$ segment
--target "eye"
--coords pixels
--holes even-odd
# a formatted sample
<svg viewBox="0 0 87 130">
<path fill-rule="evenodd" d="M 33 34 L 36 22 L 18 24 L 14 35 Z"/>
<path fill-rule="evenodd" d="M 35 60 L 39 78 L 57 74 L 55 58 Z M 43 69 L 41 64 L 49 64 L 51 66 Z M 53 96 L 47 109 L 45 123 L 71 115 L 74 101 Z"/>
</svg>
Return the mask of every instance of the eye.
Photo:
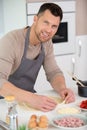
<svg viewBox="0 0 87 130">
<path fill-rule="evenodd" d="M 43 21 L 45 22 L 43 23 L 48 25 L 50 23 L 47 21 Z"/>
<path fill-rule="evenodd" d="M 53 24 L 52 29 L 53 29 L 57 30 L 58 28 L 58 26 L 54 25 Z"/>
</svg>

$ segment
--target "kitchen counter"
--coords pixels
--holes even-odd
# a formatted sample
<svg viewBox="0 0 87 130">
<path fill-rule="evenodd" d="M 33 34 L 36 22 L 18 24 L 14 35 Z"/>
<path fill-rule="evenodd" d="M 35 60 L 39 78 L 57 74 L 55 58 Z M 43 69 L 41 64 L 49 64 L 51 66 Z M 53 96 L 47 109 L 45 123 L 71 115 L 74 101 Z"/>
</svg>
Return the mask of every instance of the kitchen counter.
<svg viewBox="0 0 87 130">
<path fill-rule="evenodd" d="M 17 105 L 18 119 L 18 121 L 19 125 L 24 124 L 26 124 L 27 126 L 30 117 L 32 114 L 36 114 L 38 116 L 42 115 L 46 115 L 48 118 L 50 123 L 51 121 L 51 119 L 55 117 L 57 114 L 54 110 L 49 112 L 43 112 L 33 109 L 29 108 L 28 110 L 28 108 L 24 108 L 21 106 Z M 1 98 L 0 103 L 0 119 L 4 121 L 5 121 L 7 109 L 7 106 L 3 98 L 2 100 Z M 39 93 L 39 94 L 43 94 L 44 95 L 56 97 L 59 96 L 57 93 L 52 90 L 47 90 L 49 91 L 44 91 L 43 93 Z M 84 99 L 86 100 L 86 98 L 81 97 L 77 95 L 76 96 L 76 101 L 72 103 L 66 104 L 68 106 L 76 106 L 78 102 L 79 102 Z M 59 129 L 60 130 L 60 128 L 56 128 L 50 124 L 48 130 L 58 130 Z"/>
</svg>

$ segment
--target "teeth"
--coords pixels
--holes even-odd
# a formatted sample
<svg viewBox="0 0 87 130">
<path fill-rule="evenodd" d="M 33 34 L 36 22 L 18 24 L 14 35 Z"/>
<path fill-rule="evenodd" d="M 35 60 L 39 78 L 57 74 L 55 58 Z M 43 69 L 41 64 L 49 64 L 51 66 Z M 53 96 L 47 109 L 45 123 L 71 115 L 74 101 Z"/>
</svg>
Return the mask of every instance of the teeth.
<svg viewBox="0 0 87 130">
<path fill-rule="evenodd" d="M 43 31 L 42 35 L 48 37 L 48 34 L 44 32 Z"/>
</svg>

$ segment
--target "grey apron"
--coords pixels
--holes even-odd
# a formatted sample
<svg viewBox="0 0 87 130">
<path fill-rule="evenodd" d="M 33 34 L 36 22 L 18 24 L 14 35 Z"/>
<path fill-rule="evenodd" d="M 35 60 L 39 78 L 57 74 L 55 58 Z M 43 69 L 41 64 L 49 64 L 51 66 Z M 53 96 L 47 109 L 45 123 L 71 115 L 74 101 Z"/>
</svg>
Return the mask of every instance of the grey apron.
<svg viewBox="0 0 87 130">
<path fill-rule="evenodd" d="M 41 51 L 39 55 L 33 60 L 29 59 L 26 58 L 27 49 L 29 45 L 29 37 L 30 29 L 29 27 L 26 35 L 25 44 L 24 53 L 22 58 L 21 63 L 18 69 L 11 75 L 10 75 L 8 80 L 19 88 L 32 92 L 37 92 L 34 90 L 34 86 L 37 76 L 42 64 L 43 64 L 44 57 L 45 55 L 43 46 L 41 43 Z"/>
</svg>

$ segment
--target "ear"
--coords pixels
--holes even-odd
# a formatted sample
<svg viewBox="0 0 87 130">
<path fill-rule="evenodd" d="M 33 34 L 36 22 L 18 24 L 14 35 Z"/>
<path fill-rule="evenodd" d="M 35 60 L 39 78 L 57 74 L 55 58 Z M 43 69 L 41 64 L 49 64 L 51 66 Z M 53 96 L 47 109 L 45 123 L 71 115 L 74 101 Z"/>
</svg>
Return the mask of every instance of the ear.
<svg viewBox="0 0 87 130">
<path fill-rule="evenodd" d="M 34 17 L 34 22 L 36 22 L 38 18 L 38 16 L 36 14 Z"/>
</svg>

